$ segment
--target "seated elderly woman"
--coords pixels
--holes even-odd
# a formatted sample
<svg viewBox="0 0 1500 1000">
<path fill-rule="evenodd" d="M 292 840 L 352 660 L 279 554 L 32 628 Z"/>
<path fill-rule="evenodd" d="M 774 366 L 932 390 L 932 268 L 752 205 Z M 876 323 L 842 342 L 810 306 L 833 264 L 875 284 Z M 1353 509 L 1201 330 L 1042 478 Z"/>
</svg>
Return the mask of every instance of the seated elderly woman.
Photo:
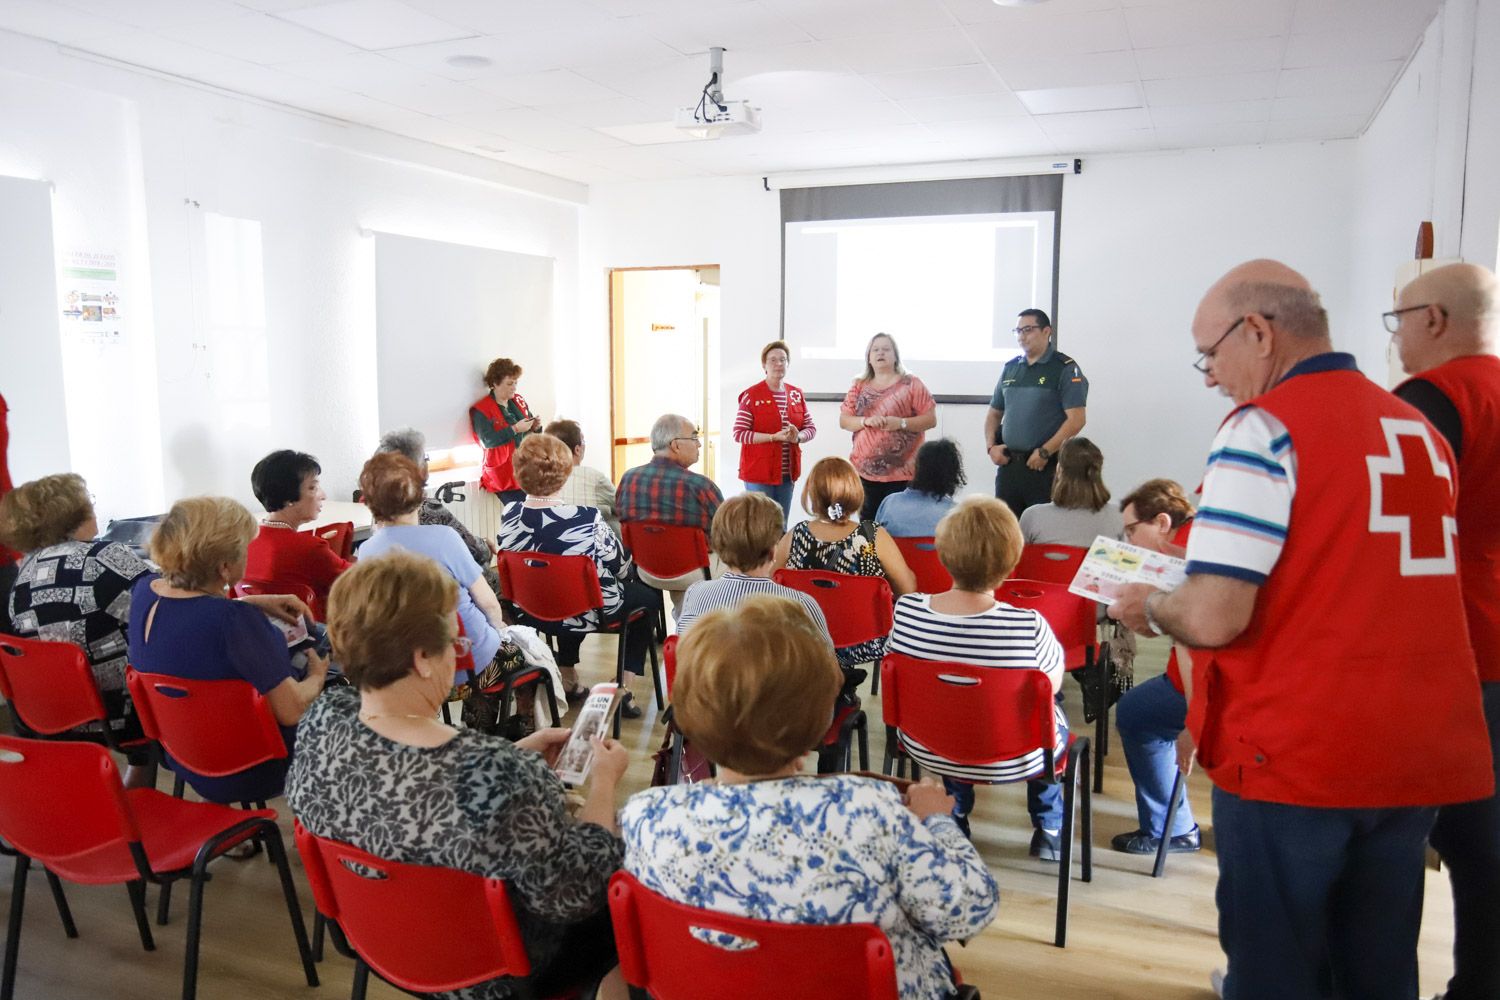
<svg viewBox="0 0 1500 1000">
<path fill-rule="evenodd" d="M 1054 690 L 1058 754 L 1066 751 L 1069 729 L 1059 693 L 1064 671 L 1063 652 L 1048 623 L 1034 610 L 1016 608 L 995 599 L 994 592 L 1019 561 L 1023 545 L 1015 516 L 1003 502 L 988 496 L 965 497 L 938 525 L 935 542 L 939 558 L 953 579 L 953 588 L 939 595 L 908 594 L 897 600 L 889 650 L 928 660 L 940 660 L 1001 669 L 1032 669 L 1044 671 Z M 1017 759 L 972 765 L 947 761 L 903 737 L 903 744 L 916 762 L 942 778 L 956 801 L 955 815 L 966 834 L 974 801 L 974 783 L 1004 782 L 1042 769 L 1041 751 Z M 1029 853 L 1046 861 L 1059 860 L 1063 802 L 1062 785 L 1031 779 L 1026 795 L 1034 830 Z"/>
<path fill-rule="evenodd" d="M 828 627 L 820 607 L 807 595 L 776 583 L 771 578 L 775 549 L 783 530 L 783 513 L 779 503 L 764 493 L 748 492 L 730 498 L 715 512 L 711 529 L 712 548 L 727 570 L 721 578 L 694 583 L 685 594 L 682 611 L 676 621 L 676 634 L 684 637 L 698 617 L 714 609 L 735 606 L 754 594 L 774 594 L 795 600 L 802 605 L 824 635 L 828 635 Z"/>
<path fill-rule="evenodd" d="M 577 679 L 576 668 L 584 635 L 600 626 L 602 620 L 617 620 L 641 609 L 653 611 L 661 604 L 656 591 L 628 575 L 629 564 L 620 542 L 597 508 L 564 503 L 556 495 L 573 470 L 572 452 L 562 440 L 544 433 L 529 436 L 514 453 L 513 468 L 517 481 L 526 494 L 525 500 L 506 504 L 498 541 L 502 550 L 586 556 L 595 563 L 604 608 L 548 626 L 556 635 L 558 648 L 556 660 L 572 697 L 584 692 Z M 631 628 L 625 652 L 625 668 L 640 676 L 653 631 L 649 624 Z M 638 718 L 642 713 L 627 690 L 621 712 L 627 718 Z"/>
<path fill-rule="evenodd" d="M 474 536 L 440 500 L 425 497 L 419 509 L 419 524 L 448 526 L 457 532 L 478 565 L 485 569 L 486 579 L 493 589 L 499 590 L 493 568 L 496 549 L 494 543 Z M 402 428 L 382 435 L 376 453 L 392 452 L 404 455 L 418 465 L 425 484 L 429 477 L 425 435 L 415 428 Z"/>
<path fill-rule="evenodd" d="M 308 650 L 306 676 L 297 676 L 284 636 L 255 604 L 226 599 L 227 592 L 244 574 L 247 548 L 256 531 L 255 519 L 241 504 L 225 497 L 197 497 L 176 502 L 153 532 L 149 554 L 162 573 L 142 575 L 133 586 L 129 614 L 129 659 L 138 671 L 197 680 L 245 680 L 265 696 L 290 751 L 294 744 L 294 727 L 321 690 L 327 673 L 327 660 Z M 204 799 L 216 802 L 264 801 L 281 793 L 289 761 L 269 761 L 230 776 L 208 777 L 191 772 L 167 755 L 166 765 L 184 778 Z"/>
<path fill-rule="evenodd" d="M 374 520 L 374 532 L 357 553 L 359 561 L 378 558 L 398 548 L 425 556 L 440 565 L 459 586 L 458 615 L 470 643 L 476 671 L 481 673 L 494 659 L 501 646 L 500 630 L 506 627 L 499 600 L 457 532 L 448 526 L 420 524 L 420 516 L 425 478 L 417 464 L 402 454 L 382 451 L 368 460 L 360 473 L 359 485 Z M 472 680 L 464 670 L 457 679 L 460 685 Z"/>
<path fill-rule="evenodd" d="M 605 895 L 608 881 L 623 857 L 614 816 L 617 785 L 628 764 L 628 752 L 617 741 L 596 739 L 587 795 L 575 819 L 569 816 L 563 786 L 550 767 L 570 734 L 566 729 L 543 729 L 518 742 L 444 724 L 437 713 L 454 683 L 457 639 L 455 609 L 462 592 L 449 573 L 430 559 L 397 550 L 374 560 L 362 560 L 336 583 L 330 598 L 329 628 L 335 653 L 354 687 L 329 689 L 302 721 L 286 795 L 293 812 L 309 831 L 400 862 L 458 869 L 507 882 L 529 958 L 538 977 L 537 996 L 553 996 L 598 979 L 616 964 Z M 496 980 L 440 997 L 486 1000 L 512 995 L 505 980 Z M 610 992 L 599 996 L 625 996 L 617 976 Z"/>
<path fill-rule="evenodd" d="M 892 944 L 901 997 L 938 1000 L 954 993 L 954 973 L 939 944 L 976 935 L 995 918 L 998 889 L 982 859 L 953 822 L 950 798 L 934 785 L 912 785 L 904 797 L 895 783 L 847 774 L 820 778 L 799 775 L 802 758 L 823 736 L 842 677 L 822 634 L 797 602 L 771 595 L 754 595 L 735 608 L 715 610 L 701 617 L 680 644 L 672 710 L 684 734 L 718 766 L 717 782 L 652 788 L 632 796 L 621 812 L 626 868 L 650 889 L 666 897 L 710 910 L 784 923 L 869 923 L 880 927 Z"/>
<path fill-rule="evenodd" d="M 1111 495 L 1103 480 L 1103 457 L 1099 448 L 1086 438 L 1074 437 L 1064 443 L 1058 453 L 1058 465 L 1051 492 L 1052 502 L 1029 507 L 1020 515 L 1020 529 L 1026 544 L 1065 545 L 1088 549 L 1098 535 L 1117 539 L 1123 531 L 1124 520 L 1119 507 L 1110 502 Z"/>
<path fill-rule="evenodd" d="M 324 539 L 300 527 L 315 522 L 327 497 L 320 484 L 321 467 L 313 456 L 292 450 L 276 450 L 257 462 L 251 474 L 252 491 L 267 513 L 249 547 L 244 576 L 251 580 L 277 584 L 299 584 L 314 592 L 313 614 L 321 621 L 327 594 L 335 578 L 352 564 L 335 553 Z"/>
<path fill-rule="evenodd" d="M 874 519 L 894 537 L 933 537 L 938 521 L 954 507 L 954 493 L 967 482 L 957 444 L 949 437 L 924 443 L 916 452 L 914 477 L 903 491 L 887 496 L 879 506 Z"/>
</svg>

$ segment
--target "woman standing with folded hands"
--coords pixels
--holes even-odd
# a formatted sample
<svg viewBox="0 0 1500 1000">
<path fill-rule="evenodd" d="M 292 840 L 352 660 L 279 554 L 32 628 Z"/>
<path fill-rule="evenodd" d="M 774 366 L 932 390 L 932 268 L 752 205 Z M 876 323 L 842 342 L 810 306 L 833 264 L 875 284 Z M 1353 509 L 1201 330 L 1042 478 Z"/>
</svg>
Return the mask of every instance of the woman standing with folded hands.
<svg viewBox="0 0 1500 1000">
<path fill-rule="evenodd" d="M 865 488 L 861 519 L 873 519 L 884 497 L 905 490 L 913 476 L 915 455 L 927 431 L 936 426 L 936 404 L 925 385 L 902 367 L 898 348 L 890 334 L 878 333 L 868 342 L 865 372 L 853 383 L 841 407 L 840 426 L 854 433 L 851 460 Z"/>
<path fill-rule="evenodd" d="M 807 402 L 801 390 L 785 381 L 789 360 L 789 349 L 784 341 L 776 340 L 766 345 L 760 354 L 765 379 L 740 394 L 733 432 L 734 439 L 740 446 L 740 477 L 747 491 L 767 494 L 783 509 L 783 524 L 790 513 L 793 490 L 801 470 L 801 447 L 815 436 L 816 430 Z"/>
</svg>

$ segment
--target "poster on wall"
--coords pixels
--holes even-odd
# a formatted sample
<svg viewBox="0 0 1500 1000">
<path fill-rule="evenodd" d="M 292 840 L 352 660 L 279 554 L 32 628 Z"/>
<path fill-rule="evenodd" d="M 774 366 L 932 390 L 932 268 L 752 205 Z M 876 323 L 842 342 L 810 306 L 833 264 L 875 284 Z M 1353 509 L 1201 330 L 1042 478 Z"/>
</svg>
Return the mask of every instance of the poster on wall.
<svg viewBox="0 0 1500 1000">
<path fill-rule="evenodd" d="M 122 344 L 124 325 L 117 255 L 113 252 L 72 250 L 63 253 L 59 276 L 59 288 L 61 303 L 61 328 L 65 343 L 113 348 Z"/>
</svg>

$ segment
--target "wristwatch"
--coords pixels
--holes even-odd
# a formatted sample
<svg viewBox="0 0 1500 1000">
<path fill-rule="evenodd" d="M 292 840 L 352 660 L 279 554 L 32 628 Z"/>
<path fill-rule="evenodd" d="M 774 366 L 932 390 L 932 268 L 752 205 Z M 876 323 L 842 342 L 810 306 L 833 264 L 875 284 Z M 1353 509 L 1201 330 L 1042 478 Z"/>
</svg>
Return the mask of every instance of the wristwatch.
<svg viewBox="0 0 1500 1000">
<path fill-rule="evenodd" d="M 1044 461 L 1049 461 L 1053 454 L 1044 445 L 1035 450 L 1040 454 Z"/>
<path fill-rule="evenodd" d="M 1146 622 L 1148 628 L 1154 635 L 1159 636 L 1165 634 L 1163 630 L 1155 618 L 1152 612 L 1150 603 L 1152 598 L 1157 597 L 1156 593 L 1149 594 L 1143 604 L 1143 609 Z"/>
</svg>

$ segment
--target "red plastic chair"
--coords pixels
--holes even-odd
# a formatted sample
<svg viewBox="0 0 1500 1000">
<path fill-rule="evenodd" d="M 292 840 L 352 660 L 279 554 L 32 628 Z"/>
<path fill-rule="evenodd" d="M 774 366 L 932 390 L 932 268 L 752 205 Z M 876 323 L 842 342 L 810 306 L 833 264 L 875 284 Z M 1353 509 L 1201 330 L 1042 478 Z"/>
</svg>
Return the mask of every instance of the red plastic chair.
<svg viewBox="0 0 1500 1000">
<path fill-rule="evenodd" d="M 215 804 L 183 801 L 152 789 L 124 790 L 118 770 L 106 749 L 95 744 L 0 737 L 0 834 L 17 851 L 0 1000 L 12 1000 L 14 988 L 28 871 L 33 859 L 60 878 L 84 885 L 126 885 L 143 948 L 155 950 L 145 907 L 145 883 L 161 884 L 163 893 L 173 882 L 187 878 L 191 885 L 184 965 L 182 1000 L 193 1000 L 196 994 L 203 893 L 209 863 L 237 844 L 255 837 L 265 845 L 277 869 L 307 983 L 317 987 L 318 980 L 274 810 L 241 811 Z"/>
<path fill-rule="evenodd" d="M 498 556 L 498 571 L 502 594 L 544 631 L 562 621 L 603 609 L 603 600 L 596 568 L 592 558 L 579 555 L 557 555 L 538 552 L 501 551 Z M 592 631 L 618 635 L 616 682 L 623 684 L 626 643 L 630 630 L 643 624 L 652 627 L 648 611 L 638 608 L 625 618 L 606 621 Z M 652 676 L 658 709 L 664 709 L 666 704 L 655 644 L 648 644 L 652 667 Z M 613 735 L 618 738 L 621 731 L 621 715 L 617 712 L 614 719 Z"/>
<path fill-rule="evenodd" d="M 907 565 L 915 573 L 918 592 L 929 594 L 942 593 L 952 588 L 952 578 L 939 559 L 933 537 L 892 537 Z"/>
<path fill-rule="evenodd" d="M 347 521 L 321 525 L 311 530 L 315 535 L 327 542 L 336 555 L 347 561 L 353 558 L 353 538 L 354 528 L 352 522 Z"/>
<path fill-rule="evenodd" d="M 532 969 L 504 882 L 449 868 L 401 863 L 383 859 L 347 844 L 311 833 L 297 820 L 293 832 L 314 897 L 316 909 L 332 929 L 335 948 L 356 961 L 351 999 L 364 1000 L 370 971 L 389 983 L 413 994 L 447 993 L 501 977 L 512 977 L 513 996 L 535 998 L 529 979 Z"/>
<path fill-rule="evenodd" d="M 824 613 L 835 648 L 845 648 L 888 636 L 893 625 L 894 594 L 884 577 L 860 576 L 813 570 L 780 569 L 773 575 L 774 582 L 809 595 Z M 873 671 L 872 693 L 879 693 L 879 669 Z"/>
<path fill-rule="evenodd" d="M 113 750 L 123 753 L 151 743 L 149 739 L 120 741 L 107 724 L 107 713 L 85 653 L 74 644 L 0 635 L 0 692 L 10 706 L 12 717 L 22 735 L 40 738 L 57 737 L 94 742 L 102 741 Z M 99 723 L 101 731 L 97 741 L 92 733 L 74 732 L 90 723 Z"/>
<path fill-rule="evenodd" d="M 705 533 L 696 526 L 676 525 L 647 521 L 621 521 L 622 540 L 636 566 L 657 579 L 668 580 L 701 571 L 705 580 L 711 579 L 709 547 Z M 659 635 L 666 637 L 666 591 L 659 591 L 662 603 L 658 616 Z"/>
<path fill-rule="evenodd" d="M 1064 805 L 1054 945 L 1065 948 L 1073 845 L 1075 798 L 1082 779 L 1082 882 L 1092 880 L 1092 798 L 1088 779 L 1091 763 L 1089 737 L 1070 735 L 1067 753 L 1059 760 L 1055 753 L 1057 737 L 1051 683 L 1042 671 L 985 667 L 942 661 L 923 660 L 899 653 L 889 653 L 881 664 L 885 679 L 883 714 L 887 726 L 901 735 L 888 737 L 885 773 L 892 773 L 892 764 L 909 757 L 902 741 L 908 737 L 930 752 L 954 763 L 976 766 L 1008 760 L 1041 751 L 1044 763 L 1035 772 L 1012 779 L 1063 782 Z M 912 759 L 914 778 L 919 769 Z"/>
<path fill-rule="evenodd" d="M 1062 584 L 1066 586 L 1071 583 L 1079 567 L 1087 554 L 1088 549 L 1074 546 L 1029 544 L 1024 547 L 1020 560 L 1010 575 L 1011 579 L 1035 580 Z"/>
<path fill-rule="evenodd" d="M 1095 726 L 1094 748 L 1100 761 L 1108 753 L 1108 696 L 1113 666 L 1107 657 L 1101 657 L 1098 641 L 1098 604 L 1090 599 L 1071 593 L 1066 582 L 1059 583 L 1012 577 L 995 589 L 996 599 L 1013 606 L 1035 609 L 1048 622 L 1064 651 L 1065 666 L 1068 671 L 1083 670 L 1102 675 L 1103 679 L 1097 686 L 1097 699 L 1092 708 Z M 1102 792 L 1103 768 L 1094 771 L 1093 791 Z"/>
<path fill-rule="evenodd" d="M 246 595 L 290 595 L 298 598 L 312 610 L 318 603 L 314 590 L 305 584 L 267 580 L 254 580 L 246 578 L 236 583 L 232 589 L 235 597 L 242 597 Z"/>
</svg>

